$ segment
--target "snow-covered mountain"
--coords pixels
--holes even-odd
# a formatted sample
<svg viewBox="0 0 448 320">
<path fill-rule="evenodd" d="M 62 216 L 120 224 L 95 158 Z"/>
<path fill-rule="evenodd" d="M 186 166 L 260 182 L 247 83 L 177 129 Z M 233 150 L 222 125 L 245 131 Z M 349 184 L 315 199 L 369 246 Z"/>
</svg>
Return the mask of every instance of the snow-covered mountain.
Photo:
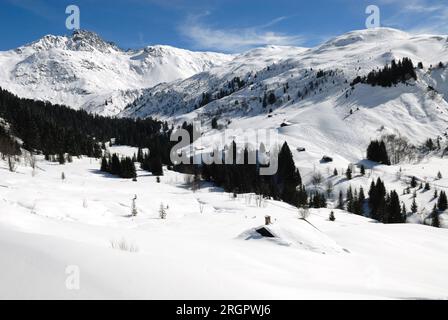
<svg viewBox="0 0 448 320">
<path fill-rule="evenodd" d="M 123 111 L 121 115 L 135 117 L 155 116 L 179 121 L 201 119 L 204 126 L 209 127 L 211 119 L 216 117 L 220 123 L 231 129 L 277 129 L 281 136 L 295 147 L 304 147 L 309 152 L 296 157 L 304 161 L 303 165 L 309 166 L 321 159 L 323 154 L 331 154 L 340 159 L 342 165 L 364 159 L 367 146 L 371 139 L 386 134 L 399 134 L 418 144 L 429 138 L 443 137 L 448 127 L 448 105 L 447 101 L 448 87 L 446 67 L 439 67 L 439 62 L 448 62 L 448 45 L 447 36 L 413 35 L 394 29 L 380 28 L 350 32 L 330 40 L 317 47 L 309 49 L 271 46 L 253 50 L 238 56 L 229 62 L 187 79 L 159 85 L 145 91 L 143 95 Z M 401 59 L 405 57 L 411 58 L 415 66 L 422 61 L 423 68 L 417 70 L 418 80 L 388 88 L 376 87 L 364 84 L 350 85 L 357 76 L 364 76 L 374 69 L 382 68 L 394 59 Z M 211 146 L 214 142 L 215 131 L 209 131 L 202 143 Z M 264 97 L 275 94 L 275 102 L 264 101 Z M 291 123 L 289 127 L 279 128 L 284 121 Z"/>
<path fill-rule="evenodd" d="M 193 52 L 168 46 L 152 46 L 137 50 L 124 51 L 112 43 L 102 40 L 97 34 L 86 31 L 75 31 L 72 36 L 56 36 L 48 35 L 37 41 L 13 50 L 0 53 L 0 86 L 22 97 L 49 101 L 56 104 L 64 104 L 77 109 L 79 108 L 104 115 L 116 115 L 129 103 L 135 100 L 140 94 L 140 89 L 151 87 L 160 83 L 186 78 L 233 59 L 231 55 L 203 52 Z"/>
<path fill-rule="evenodd" d="M 151 47 L 137 51 L 124 51 L 88 32 L 77 32 L 71 37 L 48 36 L 28 46 L 0 54 L 0 85 L 21 96 L 58 102 L 97 113 L 127 117 L 155 117 L 176 122 L 200 120 L 205 131 L 192 150 L 211 151 L 221 139 L 222 129 L 274 129 L 289 144 L 304 184 L 311 197 L 315 190 L 326 195 L 328 208 L 301 210 L 282 202 L 249 194 L 228 193 L 208 181 L 193 185 L 194 177 L 165 169 L 163 176 L 157 177 L 137 167 L 136 181 L 98 173 L 102 160 L 78 156 L 63 165 L 45 160 L 43 155 L 32 156 L 27 153 L 9 162 L 0 158 L 0 262 L 0 298 L 59 299 L 342 299 L 446 299 L 448 295 L 448 277 L 444 276 L 448 265 L 448 210 L 439 213 L 441 230 L 422 225 L 434 223 L 434 210 L 442 191 L 448 192 L 448 159 L 441 154 L 448 149 L 447 135 L 448 127 L 448 44 L 446 36 L 412 35 L 396 30 L 383 28 L 352 32 L 330 40 L 315 48 L 269 46 L 233 56 L 208 53 L 195 53 L 168 47 Z M 368 192 L 372 182 L 381 179 L 388 191 L 396 190 L 408 224 L 385 224 L 339 209 L 339 195 L 348 200 L 348 190 Z M 365 160 L 366 147 L 372 138 L 395 133 L 418 147 L 429 137 L 443 146 L 428 153 L 413 149 L 419 161 L 404 161 L 387 166 Z M 410 57 L 416 66 L 417 80 L 410 79 L 391 88 L 351 83 L 355 78 L 403 57 Z M 107 153 L 132 157 L 139 149 L 126 146 L 112 146 L 106 143 Z M 241 143 L 252 136 L 236 135 L 227 137 Z M 264 238 L 259 229 L 270 232 L 273 238 Z M 324 155 L 334 158 L 331 162 L 320 161 Z M 211 119 L 218 119 L 217 129 L 211 127 Z M 266 215 L 272 218 L 271 224 L 263 225 Z M 418 181 L 417 186 L 410 185 L 411 177 Z M 0 119 L 0 127 L 9 125 Z"/>
</svg>

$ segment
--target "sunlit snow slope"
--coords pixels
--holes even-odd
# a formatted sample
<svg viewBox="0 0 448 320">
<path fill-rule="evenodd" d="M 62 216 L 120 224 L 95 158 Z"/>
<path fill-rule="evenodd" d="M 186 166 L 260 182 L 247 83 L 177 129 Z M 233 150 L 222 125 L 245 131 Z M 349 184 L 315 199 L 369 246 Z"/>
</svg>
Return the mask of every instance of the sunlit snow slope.
<svg viewBox="0 0 448 320">
<path fill-rule="evenodd" d="M 326 153 L 342 158 L 347 164 L 364 158 L 367 145 L 372 139 L 387 134 L 397 134 L 407 138 L 416 145 L 423 143 L 426 139 L 441 137 L 446 144 L 445 134 L 448 128 L 448 104 L 446 99 L 448 92 L 447 67 L 439 68 L 439 62 L 448 62 L 448 44 L 446 36 L 412 35 L 394 29 L 381 28 L 370 30 L 354 31 L 335 38 L 317 47 L 310 49 L 283 47 L 270 47 L 256 49 L 237 56 L 234 60 L 187 79 L 159 85 L 146 91 L 143 95 L 122 112 L 123 116 L 143 117 L 152 116 L 178 121 L 200 119 L 209 139 L 200 143 L 212 145 L 214 141 L 213 135 L 217 133 L 209 130 L 211 118 L 216 117 L 221 125 L 230 129 L 274 129 L 294 147 L 305 147 L 309 152 L 301 156 L 318 161 Z M 399 59 L 410 57 L 416 66 L 421 61 L 424 69 L 417 69 L 418 80 L 388 88 L 377 87 L 361 84 L 351 87 L 351 82 L 358 76 L 364 76 L 374 69 L 383 67 L 394 59 Z M 277 98 L 273 104 L 262 102 L 265 95 L 269 96 L 272 92 Z M 285 121 L 291 126 L 279 129 Z M 430 86 L 436 91 L 429 91 Z"/>
<path fill-rule="evenodd" d="M 77 159 L 63 166 L 46 162 L 39 158 L 34 178 L 29 167 L 20 166 L 17 173 L 8 172 L 5 162 L 0 161 L 0 298 L 61 299 L 359 299 L 446 299 L 448 295 L 448 278 L 444 276 L 448 267 L 448 230 L 412 224 L 400 225 L 385 225 L 335 209 L 336 222 L 328 221 L 329 209 L 312 210 L 307 222 L 300 219 L 296 208 L 276 201 L 266 201 L 258 208 L 252 195 L 241 195 L 236 199 L 218 189 L 205 185 L 195 193 L 185 186 L 184 175 L 166 171 L 159 184 L 148 172 L 138 171 L 138 181 L 125 180 L 99 173 L 99 161 L 92 159 Z M 269 228 L 276 238 L 264 239 L 254 230 L 264 224 L 264 215 L 271 215 L 273 223 Z M 79 290 L 73 290 L 73 270 L 79 271 Z M 131 203 L 136 194 L 138 215 L 131 218 Z M 168 207 L 166 221 L 159 218 L 160 203 Z M 112 244 L 124 244 L 127 250 L 114 249 Z M 66 179 L 60 180 L 63 171 Z M 127 151 L 123 148 L 114 151 Z"/>
<path fill-rule="evenodd" d="M 116 115 L 129 103 L 139 97 L 141 89 L 151 87 L 160 83 L 186 78 L 232 59 L 232 56 L 217 53 L 193 52 L 168 46 L 152 46 L 137 50 L 124 51 L 112 43 L 106 42 L 94 33 L 86 31 L 75 31 L 72 36 L 56 36 L 48 35 L 33 43 L 5 52 L 0 52 L 0 86 L 22 97 L 40 100 L 46 100 L 56 104 L 64 104 L 70 107 L 84 109 L 88 111 L 105 115 Z"/>
</svg>

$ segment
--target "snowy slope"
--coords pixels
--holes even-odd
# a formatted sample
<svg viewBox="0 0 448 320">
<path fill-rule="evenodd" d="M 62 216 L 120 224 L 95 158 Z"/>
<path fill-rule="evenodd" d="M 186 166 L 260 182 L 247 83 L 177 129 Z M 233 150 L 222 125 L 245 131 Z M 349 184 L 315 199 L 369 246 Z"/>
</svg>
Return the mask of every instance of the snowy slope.
<svg viewBox="0 0 448 320">
<path fill-rule="evenodd" d="M 141 89 L 154 86 L 160 83 L 186 78 L 232 59 L 232 56 L 217 53 L 199 52 L 193 52 L 168 46 L 152 46 L 137 50 L 124 51 L 113 44 L 104 41 L 97 34 L 86 31 L 75 31 L 71 37 L 49 35 L 35 42 L 16 49 L 5 52 L 0 52 L 0 86 L 22 97 L 49 101 L 56 104 L 64 104 L 74 108 L 81 108 L 91 112 L 107 115 L 116 115 L 129 103 L 135 100 L 140 94 Z"/>
<path fill-rule="evenodd" d="M 20 166 L 15 174 L 6 170 L 6 164 L 0 159 L 0 248 L 2 255 L 0 262 L 0 298 L 63 299 L 359 299 L 446 299 L 448 295 L 447 267 L 448 231 L 417 225 L 382 225 L 367 219 L 336 210 L 336 222 L 328 221 L 329 209 L 312 210 L 308 222 L 299 219 L 297 209 L 276 201 L 266 201 L 260 209 L 250 195 L 241 195 L 237 200 L 207 185 L 195 193 L 184 187 L 184 175 L 168 172 L 157 184 L 155 177 L 139 171 L 138 183 L 98 173 L 99 164 L 97 160 L 85 158 L 63 166 L 39 160 L 37 173 L 33 177 L 29 167 Z M 271 215 L 274 224 L 269 227 L 277 237 L 273 239 L 263 239 L 253 230 L 263 224 L 265 214 Z M 80 290 L 68 290 L 66 286 L 68 266 L 80 268 Z M 139 249 L 135 252 L 113 249 L 111 242 L 122 242 Z M 158 219 L 158 210 L 161 202 L 169 206 L 167 220 Z M 130 218 L 131 199 L 137 194 L 138 217 Z M 122 147 L 112 151 L 130 154 L 135 152 Z M 65 182 L 60 179 L 62 171 L 66 176 Z"/>
<path fill-rule="evenodd" d="M 305 147 L 309 152 L 299 155 L 311 165 L 317 164 L 324 154 L 332 155 L 346 165 L 363 160 L 368 143 L 373 139 L 386 134 L 399 134 L 418 146 L 429 138 L 443 137 L 442 144 L 446 144 L 445 134 L 448 128 L 448 95 L 447 68 L 440 69 L 436 67 L 440 61 L 448 61 L 448 44 L 446 36 L 419 35 L 414 36 L 395 29 L 379 28 L 380 29 L 355 31 L 335 38 L 315 48 L 310 49 L 283 47 L 269 47 L 257 49 L 236 57 L 231 62 L 196 75 L 188 79 L 160 85 L 148 90 L 138 99 L 122 112 L 121 116 L 153 116 L 180 122 L 186 120 L 200 120 L 206 133 L 201 144 L 212 149 L 218 132 L 209 130 L 211 118 L 216 117 L 220 124 L 230 129 L 276 129 L 282 140 L 287 140 L 294 147 Z M 382 67 L 393 59 L 398 59 L 410 57 L 416 66 L 421 61 L 425 68 L 417 70 L 418 80 L 388 88 L 374 87 L 358 83 L 353 89 L 350 85 L 355 77 L 367 75 L 371 70 Z M 274 104 L 263 108 L 263 96 L 274 92 L 277 99 Z M 212 101 L 201 107 L 204 93 L 208 93 Z M 237 76 L 244 82 L 240 87 L 232 81 Z M 289 127 L 279 128 L 284 121 L 290 123 Z M 229 90 L 229 83 L 235 85 Z M 428 90 L 429 86 L 437 91 Z"/>
</svg>

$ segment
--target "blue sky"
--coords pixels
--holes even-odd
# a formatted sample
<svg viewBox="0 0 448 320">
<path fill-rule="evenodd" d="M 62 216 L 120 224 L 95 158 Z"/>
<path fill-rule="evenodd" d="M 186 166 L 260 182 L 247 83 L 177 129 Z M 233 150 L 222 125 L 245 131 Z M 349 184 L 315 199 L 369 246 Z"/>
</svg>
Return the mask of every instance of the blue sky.
<svg viewBox="0 0 448 320">
<path fill-rule="evenodd" d="M 352 30 L 365 28 L 365 9 L 369 4 L 377 5 L 381 10 L 381 25 L 396 28 L 415 33 L 441 33 L 448 34 L 448 4 L 443 4 L 445 0 L 273 0 L 81 0 L 0 0 L 0 50 L 10 49 L 35 40 L 47 34 L 62 35 L 72 33 L 65 28 L 65 8 L 71 4 L 79 5 L 81 13 L 81 28 L 97 32 L 105 39 L 116 43 L 123 48 L 133 48 L 156 44 L 165 44 L 195 50 L 209 50 L 227 52 L 240 52 L 249 48 L 269 44 L 307 46 L 314 46 L 332 37 Z"/>
</svg>

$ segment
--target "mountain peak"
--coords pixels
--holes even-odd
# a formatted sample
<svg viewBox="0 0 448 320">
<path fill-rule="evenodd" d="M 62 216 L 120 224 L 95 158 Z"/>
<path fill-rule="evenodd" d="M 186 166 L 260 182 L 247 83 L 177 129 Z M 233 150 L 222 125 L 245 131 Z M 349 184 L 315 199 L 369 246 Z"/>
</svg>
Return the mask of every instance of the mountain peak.
<svg viewBox="0 0 448 320">
<path fill-rule="evenodd" d="M 118 51 L 120 50 L 114 43 L 105 41 L 97 34 L 93 32 L 85 30 L 75 30 L 70 37 L 64 36 L 46 35 L 40 39 L 30 44 L 20 48 L 21 49 L 28 47 L 30 47 L 38 51 L 43 51 L 53 49 L 58 49 L 76 51 L 91 51 L 96 50 L 103 53 L 109 53 L 112 51 Z"/>
<path fill-rule="evenodd" d="M 391 28 L 380 27 L 380 28 L 365 29 L 352 31 L 336 37 L 329 40 L 323 44 L 320 48 L 325 49 L 331 47 L 343 47 L 362 42 L 380 42 L 394 40 L 401 40 L 409 38 L 410 36 L 409 34 L 400 30 Z"/>
<path fill-rule="evenodd" d="M 115 50 L 119 50 L 117 46 L 112 42 L 108 42 L 104 40 L 96 33 L 91 31 L 85 30 L 75 30 L 69 40 L 68 45 L 70 49 L 80 51 L 90 51 L 94 49 L 104 53 L 110 52 L 111 49 Z"/>
</svg>

